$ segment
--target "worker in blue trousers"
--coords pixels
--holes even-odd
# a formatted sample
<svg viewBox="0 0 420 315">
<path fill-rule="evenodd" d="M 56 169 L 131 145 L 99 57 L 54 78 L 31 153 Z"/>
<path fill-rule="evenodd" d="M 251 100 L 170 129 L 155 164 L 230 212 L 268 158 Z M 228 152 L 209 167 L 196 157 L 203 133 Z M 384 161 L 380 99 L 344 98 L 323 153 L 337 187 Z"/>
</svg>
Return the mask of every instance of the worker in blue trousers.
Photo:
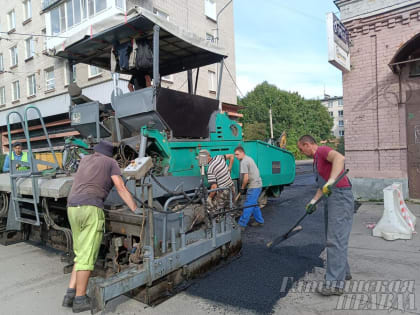
<svg viewBox="0 0 420 315">
<path fill-rule="evenodd" d="M 244 231 L 250 219 L 251 215 L 253 215 L 255 220 L 250 226 L 259 227 L 264 226 L 264 220 L 262 216 L 261 210 L 257 203 L 262 190 L 262 182 L 258 168 L 256 164 L 252 158 L 246 155 L 244 149 L 241 147 L 237 147 L 234 151 L 235 156 L 240 162 L 240 174 L 242 178 L 240 189 L 240 192 L 243 196 L 246 192 L 246 200 L 245 200 L 243 212 L 238 222 L 242 231 Z M 251 205 L 256 205 L 252 207 L 247 207 Z"/>
<path fill-rule="evenodd" d="M 12 146 L 13 148 L 11 156 L 11 159 L 24 162 L 28 162 L 28 157 L 27 152 L 23 152 L 22 149 L 22 144 L 19 142 L 15 142 Z M 5 159 L 2 170 L 4 172 L 9 172 L 10 170 L 10 166 L 11 164 L 9 154 L 7 154 L 5 158 Z M 24 170 L 28 169 L 28 167 L 17 164 L 16 167 L 19 170 Z"/>
</svg>

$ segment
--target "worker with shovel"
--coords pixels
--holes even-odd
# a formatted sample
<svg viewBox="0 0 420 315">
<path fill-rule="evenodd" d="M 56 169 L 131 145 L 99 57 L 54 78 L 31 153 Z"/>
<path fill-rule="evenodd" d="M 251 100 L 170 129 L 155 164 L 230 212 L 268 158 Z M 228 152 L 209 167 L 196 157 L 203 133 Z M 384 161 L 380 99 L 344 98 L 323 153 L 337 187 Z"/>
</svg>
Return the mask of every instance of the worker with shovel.
<svg viewBox="0 0 420 315">
<path fill-rule="evenodd" d="M 325 285 L 317 290 L 320 294 L 326 296 L 343 294 L 344 280 L 351 280 L 350 270 L 347 257 L 349 237 L 351 232 L 354 210 L 354 200 L 349 179 L 345 175 L 333 188 L 333 184 L 336 180 L 344 171 L 344 156 L 327 146 L 318 146 L 315 139 L 309 135 L 305 135 L 300 138 L 298 142 L 298 147 L 301 153 L 314 159 L 314 170 L 318 188 L 319 188 L 311 201 L 307 204 L 306 209 L 307 213 L 313 213 L 316 209 L 316 201 L 323 195 L 328 196 L 324 202 L 325 206 L 324 210 L 327 258 L 327 265 L 325 277 Z"/>
</svg>

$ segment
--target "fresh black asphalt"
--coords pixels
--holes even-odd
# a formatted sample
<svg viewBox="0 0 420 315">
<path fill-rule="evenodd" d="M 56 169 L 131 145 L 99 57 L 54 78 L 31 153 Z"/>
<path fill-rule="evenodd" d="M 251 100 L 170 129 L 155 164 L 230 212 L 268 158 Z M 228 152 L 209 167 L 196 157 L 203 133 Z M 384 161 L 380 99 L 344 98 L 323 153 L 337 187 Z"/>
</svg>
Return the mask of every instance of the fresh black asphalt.
<svg viewBox="0 0 420 315">
<path fill-rule="evenodd" d="M 186 292 L 191 295 L 202 297 L 220 306 L 224 311 L 233 310 L 264 314 L 272 313 L 274 305 L 286 295 L 292 283 L 289 279 L 298 280 L 315 267 L 322 267 L 323 263 L 319 256 L 325 245 L 323 213 L 321 208 L 302 222 L 303 230 L 272 250 L 266 249 L 266 243 L 275 236 L 285 233 L 304 213 L 305 204 L 310 201 L 316 190 L 312 169 L 312 165 L 304 165 L 302 175 L 297 175 L 293 185 L 286 187 L 279 198 L 270 199 L 267 207 L 263 209 L 264 227 L 248 227 L 243 236 L 243 243 L 241 257 L 201 279 L 188 288 Z"/>
</svg>

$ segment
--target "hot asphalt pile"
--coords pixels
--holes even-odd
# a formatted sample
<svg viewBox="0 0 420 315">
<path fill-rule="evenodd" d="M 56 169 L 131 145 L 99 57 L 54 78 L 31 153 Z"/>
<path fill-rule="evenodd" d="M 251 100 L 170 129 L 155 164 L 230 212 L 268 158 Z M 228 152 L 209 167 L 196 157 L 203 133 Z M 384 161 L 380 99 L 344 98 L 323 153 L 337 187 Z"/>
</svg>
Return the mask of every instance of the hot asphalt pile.
<svg viewBox="0 0 420 315">
<path fill-rule="evenodd" d="M 224 311 L 241 309 L 263 314 L 271 313 L 278 300 L 286 295 L 293 282 L 289 281 L 284 291 L 282 285 L 285 277 L 292 277 L 294 282 L 304 276 L 306 272 L 311 272 L 314 267 L 323 267 L 323 261 L 318 257 L 324 248 L 324 233 L 323 212 L 319 210 L 310 216 L 302 224 L 304 230 L 282 243 L 271 251 L 266 248 L 266 244 L 272 237 L 285 233 L 304 213 L 305 204 L 311 199 L 316 190 L 313 174 L 304 174 L 297 177 L 294 185 L 285 189 L 279 199 L 271 199 L 263 212 L 265 223 L 264 227 L 260 228 L 249 227 L 243 236 L 242 256 L 231 263 L 194 283 L 187 291 L 188 294 L 198 296 L 212 301 L 223 306 Z"/>
</svg>

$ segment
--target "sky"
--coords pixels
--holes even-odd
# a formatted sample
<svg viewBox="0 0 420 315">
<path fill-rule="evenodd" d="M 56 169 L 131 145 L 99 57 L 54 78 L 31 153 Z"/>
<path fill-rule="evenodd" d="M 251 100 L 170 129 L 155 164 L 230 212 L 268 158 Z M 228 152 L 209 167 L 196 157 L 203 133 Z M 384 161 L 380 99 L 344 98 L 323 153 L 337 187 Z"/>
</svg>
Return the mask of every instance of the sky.
<svg viewBox="0 0 420 315">
<path fill-rule="evenodd" d="M 234 0 L 235 38 L 236 70 L 237 85 L 244 96 L 256 86 L 265 80 L 281 89 L 298 93 L 306 98 L 322 97 L 325 89 L 326 94 L 333 96 L 342 96 L 342 86 L 341 71 L 328 63 L 328 53 L 326 29 L 326 13 L 335 12 L 338 16 L 338 10 L 332 0 L 264 0 L 260 1 L 242 0 Z"/>
</svg>

